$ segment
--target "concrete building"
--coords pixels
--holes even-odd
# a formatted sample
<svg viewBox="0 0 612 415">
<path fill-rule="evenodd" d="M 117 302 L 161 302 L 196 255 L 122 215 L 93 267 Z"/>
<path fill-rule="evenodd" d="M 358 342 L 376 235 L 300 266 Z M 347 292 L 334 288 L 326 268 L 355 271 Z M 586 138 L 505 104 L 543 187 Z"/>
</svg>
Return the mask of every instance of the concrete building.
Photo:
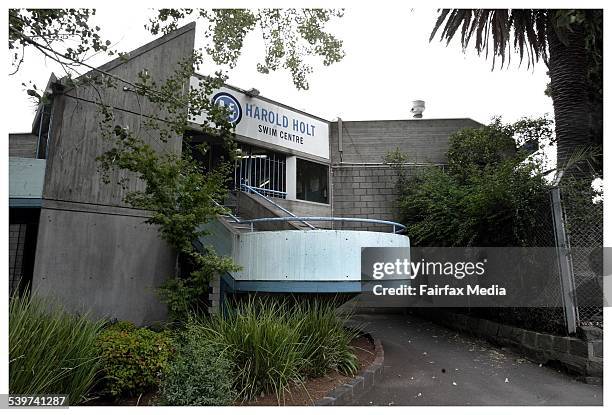
<svg viewBox="0 0 612 415">
<path fill-rule="evenodd" d="M 216 104 L 230 106 L 240 152 L 231 181 L 233 197 L 227 202 L 235 212 L 205 225 L 213 233 L 200 242 L 213 244 L 220 254 L 229 255 L 244 268 L 213 283 L 213 307 L 220 298 L 217 290 L 280 292 L 356 292 L 360 287 L 359 253 L 362 246 L 409 247 L 409 236 L 398 234 L 394 204 L 396 196 L 394 171 L 382 162 L 384 154 L 397 148 L 410 155 L 410 168 L 444 164 L 449 135 L 462 128 L 479 126 L 474 120 L 410 118 L 405 120 L 328 121 L 242 89 L 227 85 L 213 94 Z M 151 213 L 131 208 L 122 201 L 127 192 L 139 189 L 136 181 L 126 189 L 114 184 L 104 185 L 96 160 L 106 146 L 100 134 L 95 99 L 99 92 L 88 86 L 72 87 L 51 76 L 47 90 L 48 102 L 38 108 L 30 133 L 10 134 L 10 265 L 9 276 L 11 291 L 19 289 L 18 282 L 29 283 L 36 292 L 56 297 L 69 308 L 145 324 L 165 319 L 166 311 L 154 291 L 165 279 L 176 274 L 176 254 L 159 236 L 155 228 L 144 223 Z M 116 59 L 98 69 L 133 82 L 144 67 L 159 82 L 170 76 L 180 62 L 190 56 L 194 47 L 195 25 L 191 24 L 130 52 L 129 59 Z M 136 129 L 142 115 L 152 110 L 149 102 L 139 102 L 134 93 L 118 88 L 101 90 L 106 103 L 114 107 L 117 122 Z M 183 137 L 177 136 L 165 142 L 150 136 L 148 142 L 160 151 L 182 152 Z M 287 216 L 353 218 L 358 221 L 284 220 Z M 198 130 L 198 119 L 194 119 L 189 135 L 207 142 L 209 138 Z M 208 164 L 222 151 L 212 142 Z M 197 76 L 192 77 L 191 86 L 197 86 Z"/>
</svg>

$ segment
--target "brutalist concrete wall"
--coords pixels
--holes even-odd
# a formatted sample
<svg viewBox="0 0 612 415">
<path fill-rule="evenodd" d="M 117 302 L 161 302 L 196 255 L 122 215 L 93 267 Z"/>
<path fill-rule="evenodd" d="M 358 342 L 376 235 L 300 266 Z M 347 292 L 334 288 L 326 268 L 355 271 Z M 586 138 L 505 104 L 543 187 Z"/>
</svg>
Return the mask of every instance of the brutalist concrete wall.
<svg viewBox="0 0 612 415">
<path fill-rule="evenodd" d="M 147 324 L 163 319 L 166 314 L 166 308 L 155 295 L 155 290 L 164 280 L 175 273 L 175 255 L 170 246 L 160 238 L 156 229 L 146 224 L 147 213 L 129 208 L 123 200 L 127 192 L 144 189 L 143 183 L 132 179 L 127 190 L 118 185 L 118 175 L 112 175 L 110 185 L 103 182 L 96 159 L 110 145 L 102 138 L 98 123 L 101 116 L 95 103 L 98 95 L 92 87 L 83 86 L 75 88 L 68 87 L 53 99 L 53 126 L 50 133 L 41 215 L 32 288 L 41 295 L 56 297 L 69 309 L 77 311 L 91 311 L 94 315 L 129 320 L 137 324 Z M 102 66 L 101 70 L 135 83 L 139 72 L 146 69 L 158 83 L 172 75 L 180 63 L 192 56 L 195 36 L 195 24 L 190 24 L 129 53 L 127 60 L 119 58 Z M 98 88 L 105 104 L 113 106 L 116 123 L 138 132 L 144 115 L 155 114 L 155 105 L 122 88 L 120 81 L 117 88 Z M 151 132 L 145 135 L 150 145 L 158 151 L 180 153 L 182 137 L 176 136 L 164 142 Z"/>
<path fill-rule="evenodd" d="M 470 119 L 409 119 L 411 120 L 373 121 L 342 121 L 342 135 L 339 134 L 339 122 L 330 123 L 330 140 L 332 168 L 332 208 L 334 216 L 390 220 L 398 220 L 396 205 L 398 194 L 396 187 L 398 175 L 394 169 L 383 163 L 385 155 L 397 149 L 406 155 L 408 163 L 404 168 L 404 173 L 409 176 L 416 174 L 424 168 L 435 166 L 441 168 L 445 165 L 449 139 L 453 133 L 464 128 L 477 128 L 482 124 Z M 347 223 L 342 226 L 351 229 L 382 230 L 389 230 L 390 226 L 353 223 Z"/>
<path fill-rule="evenodd" d="M 175 256 L 172 250 L 161 240 L 155 227 L 144 223 L 147 218 L 147 212 L 128 209 L 101 210 L 97 207 L 88 209 L 71 203 L 50 202 L 41 212 L 38 245 L 43 247 L 37 253 L 34 286 L 35 291 L 52 297 L 74 312 L 90 312 L 93 317 L 125 319 L 141 325 L 162 321 L 167 317 L 165 307 L 159 302 L 156 291 L 160 284 L 174 272 Z M 66 211 L 71 207 L 79 210 Z"/>
</svg>

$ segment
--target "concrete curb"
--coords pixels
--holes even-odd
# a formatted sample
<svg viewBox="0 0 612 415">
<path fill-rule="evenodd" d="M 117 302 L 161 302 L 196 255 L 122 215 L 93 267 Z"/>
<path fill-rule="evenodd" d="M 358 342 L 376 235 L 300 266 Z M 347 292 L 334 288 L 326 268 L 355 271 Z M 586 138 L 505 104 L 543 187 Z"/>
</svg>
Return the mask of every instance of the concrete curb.
<svg viewBox="0 0 612 415">
<path fill-rule="evenodd" d="M 369 333 L 364 333 L 372 338 L 374 342 L 375 352 L 375 359 L 369 366 L 347 383 L 339 385 L 327 393 L 326 396 L 314 402 L 314 406 L 325 406 L 348 405 L 355 399 L 372 388 L 372 386 L 382 380 L 384 367 L 384 350 L 381 341 L 375 338 Z"/>
</svg>

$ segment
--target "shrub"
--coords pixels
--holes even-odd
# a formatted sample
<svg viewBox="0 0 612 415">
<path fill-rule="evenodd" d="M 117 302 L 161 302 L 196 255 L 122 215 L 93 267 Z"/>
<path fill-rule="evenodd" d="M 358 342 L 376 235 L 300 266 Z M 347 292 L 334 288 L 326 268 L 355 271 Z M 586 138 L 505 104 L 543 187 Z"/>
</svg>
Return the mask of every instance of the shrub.
<svg viewBox="0 0 612 415">
<path fill-rule="evenodd" d="M 402 163 L 407 157 L 397 152 L 389 153 L 385 162 L 397 168 L 399 174 L 398 189 L 400 195 L 397 202 L 401 220 L 407 227 L 406 231 L 415 245 L 430 246 L 537 246 L 536 237 L 544 224 L 539 220 L 542 209 L 549 211 L 548 200 L 548 185 L 544 177 L 546 170 L 542 159 L 535 155 L 527 158 L 528 154 L 519 148 L 520 142 L 549 141 L 550 130 L 546 120 L 524 120 L 511 125 L 504 125 L 497 119 L 491 125 L 461 130 L 450 137 L 447 168 L 443 169 L 436 167 L 427 168 L 416 175 L 408 176 Z"/>
<path fill-rule="evenodd" d="M 31 297 L 15 297 L 10 299 L 9 312 L 9 393 L 14 394 L 69 394 L 69 403 L 74 404 L 82 401 L 94 382 L 100 361 L 96 344 L 96 339 L 103 325 L 102 321 L 92 321 L 85 315 L 76 316 L 68 313 L 52 301 L 32 295 Z"/>
<path fill-rule="evenodd" d="M 293 314 L 300 338 L 300 351 L 304 359 L 304 373 L 310 376 L 317 377 L 322 376 L 331 370 L 336 370 L 344 374 L 351 375 L 357 371 L 358 365 L 358 360 L 351 350 L 350 343 L 355 337 L 356 332 L 344 328 L 346 320 L 338 317 L 333 304 L 324 302 L 314 301 L 297 305 L 297 309 Z"/>
<path fill-rule="evenodd" d="M 287 303 L 268 300 L 249 300 L 229 310 L 226 316 L 214 316 L 199 324 L 199 330 L 203 339 L 230 359 L 234 366 L 234 387 L 240 399 L 248 400 L 263 394 L 274 393 L 280 401 L 289 385 L 302 382 L 306 376 L 319 376 L 332 369 L 340 370 L 346 373 L 354 373 L 357 367 L 357 359 L 348 346 L 354 335 L 343 327 L 344 321 L 337 316 L 332 305 L 305 303 L 290 307 Z"/>
<path fill-rule="evenodd" d="M 232 369 L 231 362 L 202 337 L 201 331 L 189 323 L 176 357 L 170 364 L 163 377 L 160 390 L 161 399 L 165 404 L 183 406 L 190 405 L 203 406 L 231 404 L 234 399 Z"/>
<path fill-rule="evenodd" d="M 132 332 L 136 330 L 137 328 L 135 324 L 129 321 L 118 321 L 105 327 L 105 330 Z"/>
<path fill-rule="evenodd" d="M 102 369 L 101 392 L 115 397 L 122 396 L 131 396 L 154 389 L 158 386 L 162 373 L 166 368 L 173 351 L 173 341 L 168 331 L 158 333 L 145 328 L 137 328 L 131 323 L 121 322 L 112 325 L 105 329 L 99 337 L 98 342 L 102 358 Z"/>
</svg>

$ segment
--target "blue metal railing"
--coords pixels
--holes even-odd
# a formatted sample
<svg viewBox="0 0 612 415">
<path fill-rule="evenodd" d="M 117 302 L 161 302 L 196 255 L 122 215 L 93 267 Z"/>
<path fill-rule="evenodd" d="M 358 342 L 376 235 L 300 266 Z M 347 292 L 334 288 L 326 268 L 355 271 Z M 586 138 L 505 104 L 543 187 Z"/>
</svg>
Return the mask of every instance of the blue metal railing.
<svg viewBox="0 0 612 415">
<path fill-rule="evenodd" d="M 254 224 L 258 223 L 273 222 L 287 222 L 298 221 L 303 223 L 313 230 L 318 229 L 308 222 L 349 222 L 364 223 L 376 225 L 388 225 L 392 227 L 392 233 L 400 233 L 406 229 L 406 226 L 400 223 L 386 220 L 372 219 L 349 217 L 315 217 L 297 216 L 258 191 L 267 189 L 261 189 L 242 183 L 241 188 L 246 191 L 258 195 L 274 206 L 291 216 L 283 217 L 260 218 L 247 220 L 241 220 L 229 212 L 226 213 L 233 221 L 234 223 L 249 224 L 252 231 L 254 231 Z M 214 200 L 214 204 L 222 208 L 224 207 Z"/>
<path fill-rule="evenodd" d="M 355 222 L 382 225 L 388 225 L 392 226 L 392 232 L 397 233 L 401 232 L 407 228 L 403 224 L 391 221 L 361 218 L 341 217 L 302 217 L 292 216 L 290 217 L 280 217 L 262 218 L 247 220 L 242 220 L 241 223 L 247 223 L 251 225 L 251 231 L 254 231 L 254 223 L 273 222 L 284 222 L 300 220 L 298 221 L 322 222 Z"/>
<path fill-rule="evenodd" d="M 278 196 L 282 198 L 286 198 L 287 192 L 275 190 L 264 188 L 252 186 L 246 185 L 248 184 L 242 183 L 243 187 L 248 187 L 248 189 L 251 189 L 259 192 L 265 195 L 265 193 L 269 193 L 273 195 Z"/>
<path fill-rule="evenodd" d="M 286 213 L 292 217 L 308 226 L 311 229 L 315 229 L 317 228 L 306 221 L 297 219 L 297 216 L 288 210 L 278 204 L 263 194 L 259 192 L 258 188 L 250 186 L 245 183 L 241 183 L 241 187 L 242 189 L 255 194 L 263 198 L 274 206 Z M 287 192 L 281 192 L 286 193 Z M 263 189 L 266 190 L 268 189 Z"/>
<path fill-rule="evenodd" d="M 237 217 L 232 214 L 231 211 L 224 206 L 220 204 L 215 200 L 212 198 L 209 199 L 213 202 L 213 203 L 216 206 L 220 208 L 224 211 L 223 214 L 230 217 L 234 222 L 238 222 L 239 224 L 240 220 Z"/>
</svg>

